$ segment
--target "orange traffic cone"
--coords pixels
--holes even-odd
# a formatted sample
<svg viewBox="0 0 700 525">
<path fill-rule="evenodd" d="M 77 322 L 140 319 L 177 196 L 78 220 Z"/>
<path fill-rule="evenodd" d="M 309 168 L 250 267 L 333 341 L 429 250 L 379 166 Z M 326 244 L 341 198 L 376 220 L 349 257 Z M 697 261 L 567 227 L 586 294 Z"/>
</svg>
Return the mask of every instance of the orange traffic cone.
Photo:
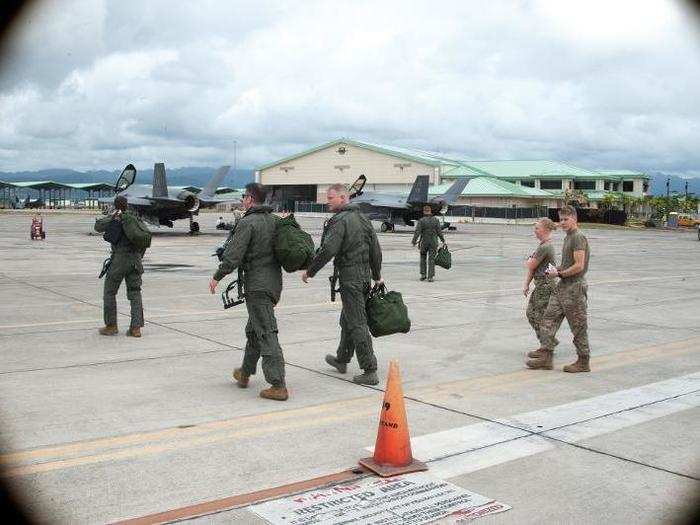
<svg viewBox="0 0 700 525">
<path fill-rule="evenodd" d="M 427 470 L 427 465 L 412 458 L 412 454 L 398 363 L 393 359 L 389 365 L 387 384 L 381 410 L 377 437 L 373 457 L 360 459 L 359 464 L 381 476 L 386 477 L 417 471 Z"/>
</svg>

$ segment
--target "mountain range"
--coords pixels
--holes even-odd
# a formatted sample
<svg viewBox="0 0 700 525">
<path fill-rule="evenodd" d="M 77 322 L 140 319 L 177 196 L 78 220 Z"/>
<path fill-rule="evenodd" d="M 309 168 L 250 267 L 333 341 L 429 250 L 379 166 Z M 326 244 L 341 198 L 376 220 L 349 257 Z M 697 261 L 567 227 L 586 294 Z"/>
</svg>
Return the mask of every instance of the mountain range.
<svg viewBox="0 0 700 525">
<path fill-rule="evenodd" d="M 114 183 L 120 171 L 108 171 L 104 170 L 83 172 L 67 169 L 46 169 L 37 171 L 7 172 L 0 172 L 0 180 L 9 182 L 16 181 L 32 181 L 49 180 L 67 183 L 106 182 L 110 184 Z M 688 182 L 688 192 L 700 197 L 700 178 L 690 178 L 686 179 L 661 172 L 650 172 L 651 182 L 650 190 L 653 195 L 666 195 L 666 181 L 670 178 L 670 191 L 683 194 L 685 190 L 685 183 Z M 204 186 L 214 172 L 215 168 L 205 167 L 183 167 L 167 169 L 167 180 L 169 186 Z M 241 169 L 231 170 L 221 185 L 236 188 L 243 188 L 245 184 L 254 180 L 254 169 L 239 168 Z M 138 171 L 136 183 L 152 184 L 153 169 Z"/>
<path fill-rule="evenodd" d="M 9 182 L 38 181 L 49 180 L 62 183 L 82 183 L 103 182 L 114 184 L 121 170 L 110 171 L 102 170 L 82 172 L 69 169 L 46 169 L 37 171 L 7 172 L 0 172 L 0 180 Z M 167 182 L 169 186 L 194 186 L 203 187 L 213 174 L 216 168 L 202 167 L 166 168 Z M 220 185 L 236 188 L 242 188 L 249 182 L 254 181 L 254 169 L 239 168 L 235 170 L 231 169 Z M 146 169 L 137 171 L 136 184 L 152 184 L 153 176 L 153 169 Z"/>
</svg>

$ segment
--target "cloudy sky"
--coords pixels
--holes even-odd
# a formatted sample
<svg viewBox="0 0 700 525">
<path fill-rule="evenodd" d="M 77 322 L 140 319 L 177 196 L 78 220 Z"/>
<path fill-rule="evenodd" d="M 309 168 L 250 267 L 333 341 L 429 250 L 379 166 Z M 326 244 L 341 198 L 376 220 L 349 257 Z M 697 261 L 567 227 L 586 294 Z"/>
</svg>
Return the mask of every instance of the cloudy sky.
<svg viewBox="0 0 700 525">
<path fill-rule="evenodd" d="M 700 177 L 700 36 L 697 18 L 672 0 L 504 1 L 295 1 L 47 0 L 35 2 L 15 27 L 0 63 L 0 171 L 49 168 L 118 169 L 129 161 L 141 166 L 164 160 L 169 167 L 232 164 L 235 140 L 238 167 L 252 167 L 342 136 L 408 147 L 416 147 L 474 159 L 563 159 L 591 168 L 628 168 Z"/>
</svg>

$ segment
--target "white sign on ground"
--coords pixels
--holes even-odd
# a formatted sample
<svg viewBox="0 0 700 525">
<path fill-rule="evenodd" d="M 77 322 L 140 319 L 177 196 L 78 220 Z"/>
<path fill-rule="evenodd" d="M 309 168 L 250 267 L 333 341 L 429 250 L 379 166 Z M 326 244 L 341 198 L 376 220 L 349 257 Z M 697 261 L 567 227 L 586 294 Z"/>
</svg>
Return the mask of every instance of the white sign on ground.
<svg viewBox="0 0 700 525">
<path fill-rule="evenodd" d="M 354 523 L 390 525 L 416 525 L 429 523 L 455 513 L 446 523 L 463 523 L 476 517 L 507 510 L 512 508 L 424 473 L 415 473 L 391 478 L 367 478 L 268 502 L 249 507 L 250 510 L 273 525 L 296 525 L 319 524 L 337 525 Z"/>
</svg>

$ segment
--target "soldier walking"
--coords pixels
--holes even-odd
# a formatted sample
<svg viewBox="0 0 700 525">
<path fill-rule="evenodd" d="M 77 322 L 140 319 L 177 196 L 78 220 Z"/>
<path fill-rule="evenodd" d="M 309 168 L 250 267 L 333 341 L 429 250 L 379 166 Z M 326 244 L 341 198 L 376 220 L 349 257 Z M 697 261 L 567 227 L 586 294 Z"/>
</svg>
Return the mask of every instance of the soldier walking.
<svg viewBox="0 0 700 525">
<path fill-rule="evenodd" d="M 361 214 L 358 205 L 349 203 L 348 189 L 341 183 L 330 185 L 327 194 L 328 209 L 336 213 L 326 222 L 320 248 L 307 269 L 302 275 L 302 280 L 306 283 L 334 257 L 334 272 L 339 276 L 342 307 L 340 318 L 341 339 L 335 356 L 328 354 L 324 360 L 342 374 L 347 372 L 347 366 L 355 352 L 360 367 L 364 373 L 353 377 L 353 382 L 358 384 L 375 385 L 379 382 L 377 375 L 377 361 L 373 351 L 372 342 L 368 327 L 365 306 L 371 287 L 371 279 L 378 285 L 383 283 L 381 276 L 382 253 L 379 243 L 370 221 Z"/>
<path fill-rule="evenodd" d="M 255 374 L 258 361 L 262 356 L 262 368 L 265 379 L 272 387 L 260 391 L 260 396 L 267 399 L 284 401 L 288 399 L 285 377 L 285 366 L 283 352 L 278 340 L 278 329 L 273 307 L 280 301 L 282 289 L 282 277 L 281 268 L 274 255 L 274 239 L 278 218 L 271 214 L 272 208 L 264 205 L 268 190 L 257 182 L 245 185 L 243 204 L 246 211 L 243 217 L 238 221 L 222 256 L 222 261 L 210 282 L 210 293 L 214 293 L 219 281 L 234 270 L 241 269 L 245 293 L 245 302 L 249 317 L 245 330 L 247 339 L 242 365 L 234 369 L 233 376 L 240 388 L 247 388 L 251 376 Z"/>
<path fill-rule="evenodd" d="M 100 335 L 114 335 L 118 334 L 116 294 L 123 280 L 127 288 L 127 297 L 130 303 L 131 320 L 126 336 L 141 337 L 141 329 L 144 325 L 144 321 L 141 290 L 143 269 L 142 260 L 145 250 L 136 248 L 129 240 L 124 232 L 122 221 L 123 215 L 127 213 L 127 199 L 123 196 L 117 196 L 114 200 L 114 211 L 108 216 L 96 220 L 94 227 L 95 231 L 104 234 L 104 239 L 111 243 L 111 254 L 109 267 L 105 276 L 103 296 L 103 314 L 105 326 L 99 329 Z"/>
<path fill-rule="evenodd" d="M 562 252 L 561 265 L 547 272 L 548 276 L 554 278 L 559 277 L 560 281 L 556 284 L 540 324 L 541 348 L 540 355 L 527 362 L 528 367 L 534 369 L 552 369 L 553 352 L 558 342 L 555 337 L 557 331 L 563 319 L 566 318 L 573 334 L 573 341 L 578 357 L 575 363 L 563 367 L 564 372 L 574 373 L 590 371 L 590 352 L 587 331 L 587 286 L 585 275 L 588 269 L 590 254 L 588 241 L 578 228 L 576 211 L 573 207 L 566 205 L 559 211 L 561 228 L 566 232 Z"/>
<path fill-rule="evenodd" d="M 435 258 L 438 246 L 438 237 L 444 245 L 445 241 L 440 223 L 438 219 L 432 215 L 432 210 L 431 206 L 427 205 L 422 208 L 424 216 L 417 223 L 411 245 L 415 246 L 419 241 L 420 259 L 420 281 L 426 280 L 426 265 L 427 267 L 427 278 L 428 282 L 434 282 L 435 266 Z"/>
<path fill-rule="evenodd" d="M 549 302 L 550 297 L 554 289 L 554 278 L 548 277 L 545 272 L 549 265 L 555 266 L 555 255 L 551 240 L 551 234 L 556 228 L 556 224 L 548 218 L 542 218 L 535 223 L 534 232 L 535 236 L 540 242 L 534 253 L 526 260 L 525 264 L 527 271 L 523 289 L 523 293 L 526 298 L 530 294 L 526 312 L 527 319 L 534 330 L 540 345 L 538 349 L 528 353 L 528 357 L 539 358 L 543 350 L 540 329 L 542 319 Z M 533 280 L 535 285 L 531 295 L 530 292 L 530 285 Z"/>
</svg>

